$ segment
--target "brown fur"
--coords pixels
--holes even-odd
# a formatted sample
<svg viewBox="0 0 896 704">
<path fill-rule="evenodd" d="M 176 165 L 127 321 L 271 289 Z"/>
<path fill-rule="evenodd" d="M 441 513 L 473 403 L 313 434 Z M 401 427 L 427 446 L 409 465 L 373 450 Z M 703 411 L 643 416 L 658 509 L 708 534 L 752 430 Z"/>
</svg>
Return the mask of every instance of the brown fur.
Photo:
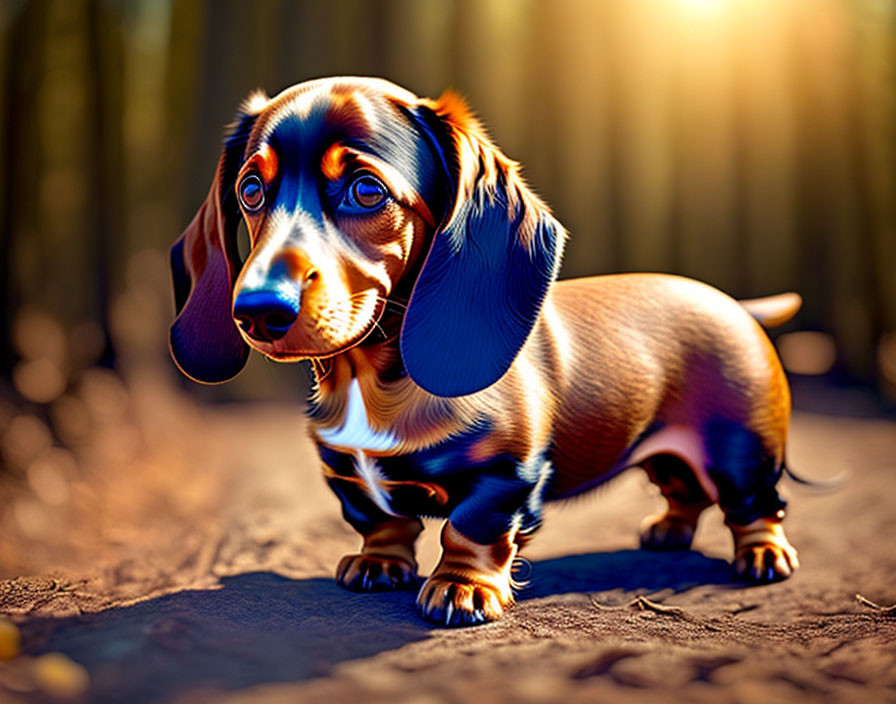
<svg viewBox="0 0 896 704">
<path fill-rule="evenodd" d="M 485 415 L 490 421 L 489 432 L 468 450 L 471 463 L 509 456 L 524 462 L 551 448 L 550 492 L 556 498 L 574 495 L 631 466 L 645 465 L 668 501 L 667 511 L 644 521 L 642 541 L 646 547 L 687 547 L 702 509 L 719 499 L 720 491 L 709 475 L 700 432 L 714 417 L 730 420 L 759 441 L 763 452 L 777 468 L 783 464 L 790 403 L 788 386 L 774 349 L 756 319 L 782 323 L 799 308 L 798 296 L 739 303 L 709 286 L 685 278 L 653 274 L 612 275 L 558 282 L 550 289 L 535 325 L 507 372 L 491 386 L 461 397 L 439 397 L 428 392 L 403 373 L 399 337 L 408 297 L 438 228 L 453 223 L 476 188 L 505 186 L 508 218 L 520 217 L 516 236 L 523 247 L 533 247 L 539 219 L 554 222 L 544 204 L 525 185 L 515 164 L 491 142 L 462 99 L 449 92 L 434 102 L 375 79 L 333 79 L 304 83 L 272 99 L 257 94 L 244 105 L 245 114 L 258 115 L 248 140 L 241 176 L 255 168 L 270 185 L 283 165 L 266 140 L 284 114 L 302 118 L 325 100 L 328 124 L 370 136 L 405 108 L 426 107 L 451 134 L 456 160 L 456 194 L 439 221 L 426 199 L 393 164 L 340 141 L 320 147 L 319 177 L 333 181 L 359 166 L 385 183 L 392 197 L 384 207 L 362 216 L 332 217 L 333 229 L 317 228 L 300 220 L 302 213 L 244 212 L 253 247 L 234 285 L 235 294 L 276 265 L 284 265 L 291 279 L 301 285 L 301 315 L 282 338 L 265 341 L 241 333 L 246 344 L 277 361 L 312 359 L 317 372 L 316 413 L 310 424 L 315 439 L 345 423 L 350 385 L 357 379 L 369 429 L 395 437 L 395 445 L 363 452 L 370 460 L 421 451 L 466 431 Z M 425 616 L 450 623 L 472 623 L 497 617 L 512 601 L 510 569 L 518 548 L 529 538 L 515 527 L 492 545 L 477 545 L 447 521 L 442 533 L 443 558 L 420 592 L 418 603 Z M 413 545 L 422 526 L 416 518 L 395 518 L 365 533 L 361 553 L 343 558 L 336 576 L 348 588 L 367 590 L 410 585 L 417 574 Z M 732 521 L 738 571 L 755 578 L 788 576 L 797 565 L 796 554 L 781 530 L 781 513 L 742 526 Z M 217 182 L 187 235 L 187 269 L 201 276 L 207 250 L 224 246 L 212 236 L 221 219 Z M 456 498 L 434 477 L 428 482 L 383 480 L 373 488 L 365 478 L 325 469 L 329 480 L 388 493 L 399 486 L 415 485 L 443 505 Z M 672 456 L 680 475 L 661 481 L 653 463 Z M 330 440 L 329 448 L 349 454 L 356 449 Z"/>
</svg>

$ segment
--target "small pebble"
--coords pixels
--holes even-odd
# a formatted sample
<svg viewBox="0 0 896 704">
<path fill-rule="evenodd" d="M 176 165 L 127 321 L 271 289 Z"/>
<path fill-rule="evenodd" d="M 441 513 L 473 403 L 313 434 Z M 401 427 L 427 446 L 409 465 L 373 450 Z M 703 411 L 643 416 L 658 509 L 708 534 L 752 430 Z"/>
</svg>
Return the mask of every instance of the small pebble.
<svg viewBox="0 0 896 704">
<path fill-rule="evenodd" d="M 20 652 L 21 638 L 19 630 L 16 625 L 9 621 L 4 619 L 0 619 L 0 660 L 8 660 L 17 656 Z"/>
<path fill-rule="evenodd" d="M 89 677 L 85 668 L 61 653 L 49 653 L 35 658 L 31 667 L 36 684 L 44 691 L 52 696 L 60 698 L 71 698 L 81 695 L 88 689 Z"/>
</svg>

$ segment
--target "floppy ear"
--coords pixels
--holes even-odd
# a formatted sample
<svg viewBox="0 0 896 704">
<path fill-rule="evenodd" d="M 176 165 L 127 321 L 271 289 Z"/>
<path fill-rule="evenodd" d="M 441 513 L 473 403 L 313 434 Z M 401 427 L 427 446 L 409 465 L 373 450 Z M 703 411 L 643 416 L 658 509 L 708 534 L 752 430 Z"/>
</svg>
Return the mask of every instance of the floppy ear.
<svg viewBox="0 0 896 704">
<path fill-rule="evenodd" d="M 246 101 L 230 131 L 208 196 L 192 221 L 171 249 L 171 266 L 177 316 L 170 329 L 169 338 L 172 355 L 177 365 L 184 374 L 196 381 L 206 383 L 220 383 L 233 377 L 242 369 L 248 358 L 249 349 L 240 336 L 232 315 L 232 289 L 241 267 L 236 240 L 240 216 L 234 193 L 234 183 L 249 134 L 265 98 L 257 94 Z"/>
<path fill-rule="evenodd" d="M 505 373 L 532 330 L 558 266 L 566 232 L 520 177 L 518 164 L 510 160 L 492 143 L 462 100 L 452 93 L 446 93 L 436 101 L 423 100 L 415 115 L 419 128 L 429 140 L 446 174 L 447 206 L 413 290 L 401 331 L 401 352 L 407 372 L 420 387 L 439 396 L 463 396 L 490 386 Z"/>
</svg>

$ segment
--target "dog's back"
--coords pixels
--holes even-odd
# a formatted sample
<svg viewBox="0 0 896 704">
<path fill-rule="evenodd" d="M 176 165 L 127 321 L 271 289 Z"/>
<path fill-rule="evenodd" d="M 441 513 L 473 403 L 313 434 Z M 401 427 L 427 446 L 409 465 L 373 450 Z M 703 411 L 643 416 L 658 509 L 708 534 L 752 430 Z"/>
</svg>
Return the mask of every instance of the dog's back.
<svg viewBox="0 0 896 704">
<path fill-rule="evenodd" d="M 518 363 L 526 366 L 550 356 L 550 362 L 540 365 L 552 392 L 554 474 L 550 493 L 561 497 L 584 490 L 625 468 L 638 441 L 666 426 L 687 426 L 699 433 L 720 416 L 735 419 L 761 435 L 770 452 L 777 457 L 782 452 L 789 410 L 789 392 L 778 359 L 762 327 L 738 302 L 712 287 L 686 278 L 659 274 L 622 274 L 559 281 L 554 285 L 542 316 Z"/>
</svg>

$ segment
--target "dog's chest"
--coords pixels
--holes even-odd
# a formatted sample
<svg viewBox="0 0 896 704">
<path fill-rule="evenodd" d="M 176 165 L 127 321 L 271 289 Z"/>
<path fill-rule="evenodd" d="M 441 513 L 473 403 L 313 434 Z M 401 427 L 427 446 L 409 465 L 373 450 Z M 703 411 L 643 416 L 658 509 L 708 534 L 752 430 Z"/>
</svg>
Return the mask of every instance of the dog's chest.
<svg viewBox="0 0 896 704">
<path fill-rule="evenodd" d="M 445 516 L 473 490 L 480 470 L 487 466 L 490 472 L 514 474 L 516 463 L 510 456 L 491 457 L 486 461 L 475 459 L 474 447 L 488 432 L 488 428 L 480 427 L 466 432 L 419 451 L 387 456 L 378 455 L 359 449 L 351 450 L 335 449 L 321 442 L 317 446 L 329 480 L 344 488 L 352 487 L 362 492 L 381 510 L 392 515 L 405 516 L 422 515 Z"/>
<path fill-rule="evenodd" d="M 372 452 L 379 453 L 395 451 L 401 444 L 401 440 L 391 430 L 377 430 L 371 426 L 365 402 L 357 379 L 352 379 L 349 385 L 346 400 L 346 410 L 342 424 L 337 426 L 317 429 L 317 434 L 320 440 L 328 446 L 364 453 Z"/>
<path fill-rule="evenodd" d="M 426 443 L 422 449 L 408 450 L 410 444 L 401 429 L 382 428 L 382 422 L 370 423 L 378 415 L 369 413 L 369 406 L 381 409 L 385 398 L 375 398 L 369 405 L 356 378 L 347 387 L 342 421 L 329 427 L 315 429 L 319 452 L 329 480 L 344 488 L 362 492 L 382 511 L 395 515 L 447 515 L 451 508 L 470 494 L 482 470 L 513 476 L 518 462 L 509 455 L 483 454 L 478 448 L 493 429 L 487 417 L 480 417 L 475 422 L 461 423 L 451 416 L 451 427 L 436 432 L 442 439 Z M 438 406 L 428 408 L 417 405 L 416 414 L 430 416 L 426 420 L 438 427 Z M 402 417 L 404 428 L 416 425 Z M 413 404 L 404 404 L 405 410 Z"/>
</svg>

